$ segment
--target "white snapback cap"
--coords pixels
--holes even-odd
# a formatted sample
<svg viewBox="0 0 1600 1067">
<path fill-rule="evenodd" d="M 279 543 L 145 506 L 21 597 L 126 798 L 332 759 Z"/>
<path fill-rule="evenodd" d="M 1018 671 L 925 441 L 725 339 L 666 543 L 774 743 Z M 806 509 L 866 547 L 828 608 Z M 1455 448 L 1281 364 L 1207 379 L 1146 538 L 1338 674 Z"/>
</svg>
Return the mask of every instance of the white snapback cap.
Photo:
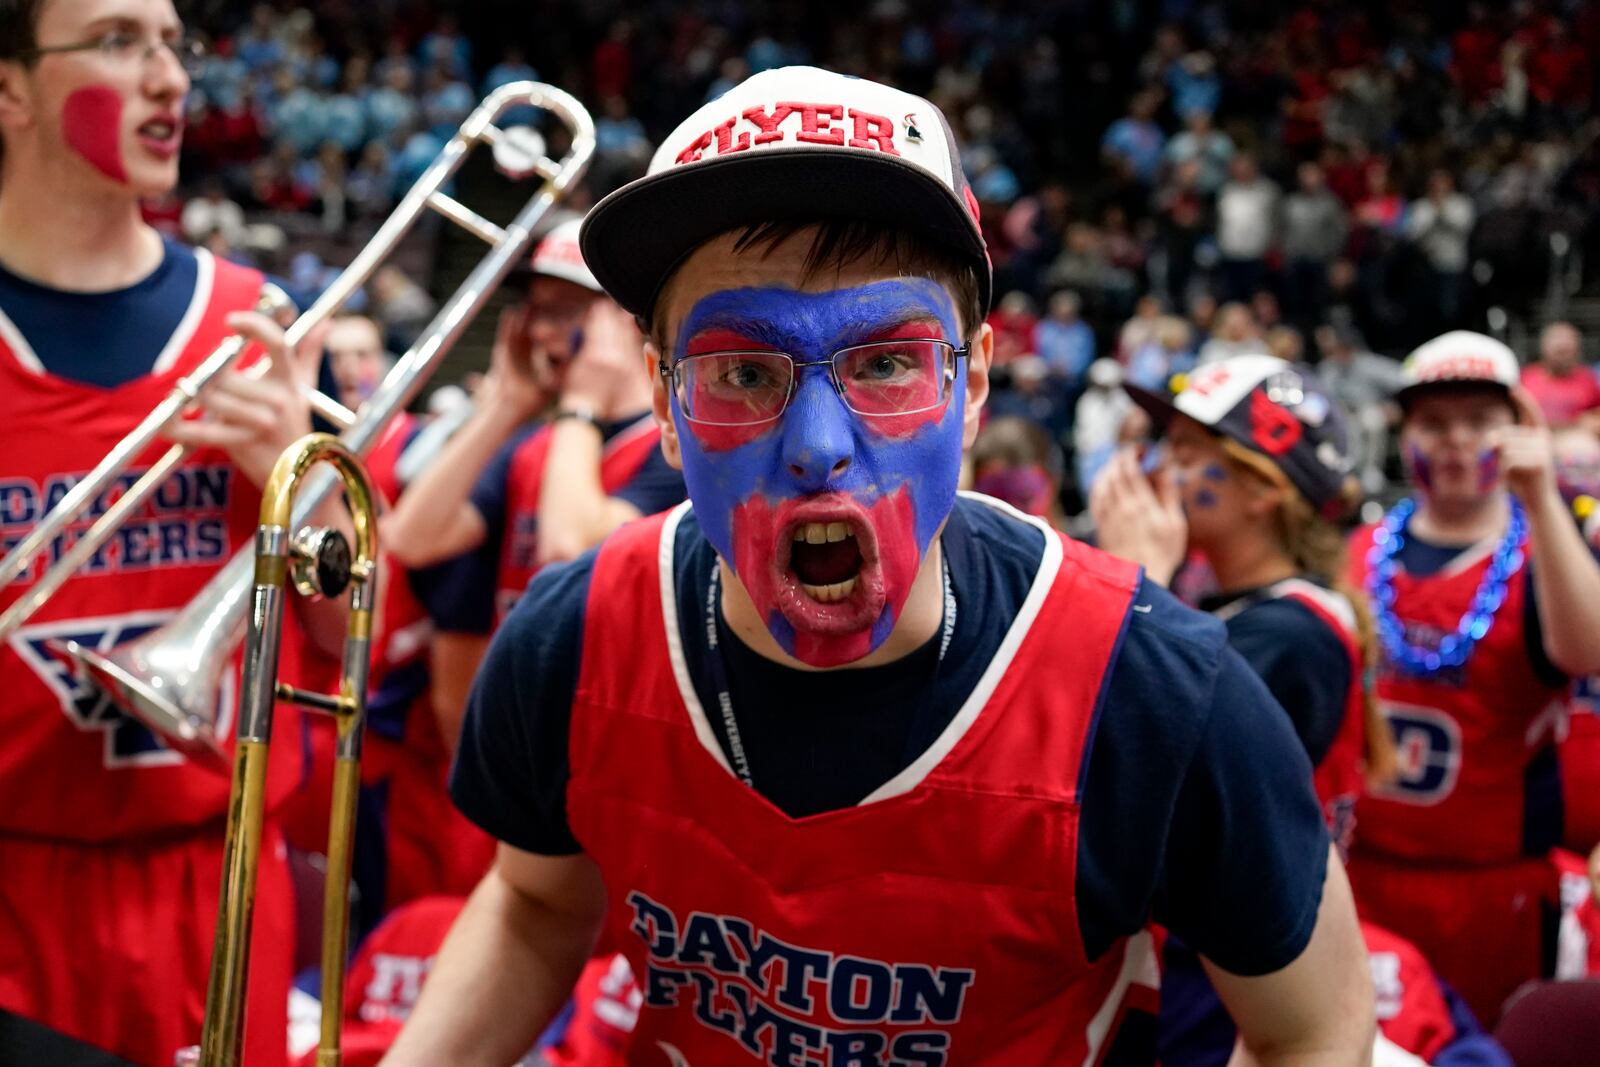
<svg viewBox="0 0 1600 1067">
<path fill-rule="evenodd" d="M 986 313 L 991 301 L 992 270 L 978 220 L 978 206 L 963 173 L 955 140 L 942 113 L 929 101 L 883 84 L 809 66 L 792 66 L 760 72 L 694 112 L 661 143 L 643 177 L 611 193 L 590 211 L 583 225 L 582 242 L 586 260 L 605 289 L 628 311 L 648 315 L 665 279 L 699 244 L 723 232 L 760 222 L 857 220 L 880 223 L 915 233 L 973 265 L 978 276 L 981 305 Z"/>
<path fill-rule="evenodd" d="M 1402 365 L 1402 385 L 1399 396 L 1403 399 L 1417 389 L 1438 384 L 1465 382 L 1480 382 L 1501 386 L 1508 390 L 1520 382 L 1520 364 L 1514 352 L 1502 342 L 1486 335 L 1470 331 L 1458 330 L 1446 333 L 1421 345 L 1408 356 Z"/>
<path fill-rule="evenodd" d="M 555 226 L 536 246 L 528 266 L 533 273 L 558 278 L 600 293 L 603 288 L 585 261 L 579 241 L 582 219 L 575 218 Z"/>
</svg>

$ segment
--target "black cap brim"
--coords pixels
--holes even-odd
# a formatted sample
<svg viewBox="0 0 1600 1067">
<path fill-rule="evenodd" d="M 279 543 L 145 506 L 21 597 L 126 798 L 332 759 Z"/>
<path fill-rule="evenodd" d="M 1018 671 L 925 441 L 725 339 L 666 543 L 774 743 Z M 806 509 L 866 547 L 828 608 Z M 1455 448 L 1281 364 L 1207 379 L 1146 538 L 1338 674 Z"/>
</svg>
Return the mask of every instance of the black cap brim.
<svg viewBox="0 0 1600 1067">
<path fill-rule="evenodd" d="M 1122 387 L 1136 405 L 1148 415 L 1158 430 L 1166 430 L 1175 416 L 1179 413 L 1170 394 L 1163 394 L 1135 384 L 1124 382 Z"/>
<path fill-rule="evenodd" d="M 584 258 L 602 285 L 621 306 L 639 316 L 649 316 L 665 279 L 697 246 L 719 234 L 759 222 L 865 220 L 911 231 L 975 264 L 981 307 L 986 315 L 991 302 L 992 283 L 979 226 L 948 187 L 914 164 L 880 153 L 773 148 L 688 165 L 641 179 L 609 194 L 588 213 L 580 237 Z"/>
</svg>

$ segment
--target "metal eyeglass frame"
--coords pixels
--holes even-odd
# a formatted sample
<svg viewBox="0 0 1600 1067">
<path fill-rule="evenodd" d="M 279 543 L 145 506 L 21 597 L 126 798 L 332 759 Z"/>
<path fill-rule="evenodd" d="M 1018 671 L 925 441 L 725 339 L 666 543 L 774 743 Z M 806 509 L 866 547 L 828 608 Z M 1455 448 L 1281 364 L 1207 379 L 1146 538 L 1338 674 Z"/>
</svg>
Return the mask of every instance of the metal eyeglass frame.
<svg viewBox="0 0 1600 1067">
<path fill-rule="evenodd" d="M 972 345 L 970 341 L 958 347 L 948 340 L 939 338 L 898 338 L 841 347 L 824 360 L 799 361 L 784 351 L 763 349 L 729 350 L 698 353 L 682 357 L 669 364 L 664 360 L 658 364 L 659 372 L 678 401 L 686 419 L 694 424 L 714 426 L 754 426 L 777 421 L 787 410 L 798 388 L 799 370 L 806 367 L 825 366 L 829 368 L 829 379 L 841 401 L 852 413 L 865 418 L 897 417 L 935 409 L 947 401 L 961 360 L 969 355 Z M 720 422 L 696 418 L 690 415 L 679 391 L 679 367 L 690 360 L 741 355 L 785 358 L 791 365 L 789 385 L 781 407 L 770 417 L 742 422 Z M 843 353 L 865 349 L 903 345 L 909 343 L 941 345 L 948 353 L 940 377 L 940 398 L 931 404 L 896 412 L 863 412 L 852 406 L 840 379 L 835 361 Z"/>
</svg>

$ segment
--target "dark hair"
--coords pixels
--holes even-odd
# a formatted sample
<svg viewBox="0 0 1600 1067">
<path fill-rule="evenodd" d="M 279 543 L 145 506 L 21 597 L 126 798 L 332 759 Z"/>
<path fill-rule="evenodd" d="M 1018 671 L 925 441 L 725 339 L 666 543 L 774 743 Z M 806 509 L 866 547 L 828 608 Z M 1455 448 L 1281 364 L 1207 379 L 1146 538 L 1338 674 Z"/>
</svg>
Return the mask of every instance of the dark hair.
<svg viewBox="0 0 1600 1067">
<path fill-rule="evenodd" d="M 31 58 L 26 59 L 37 45 L 36 30 L 40 15 L 46 0 L 0 0 L 0 61 L 15 61 L 32 62 Z"/>
<path fill-rule="evenodd" d="M 801 270 L 800 282 L 807 282 L 829 269 L 836 271 L 861 259 L 875 266 L 892 266 L 899 275 L 931 278 L 949 289 L 968 341 L 984 320 L 976 269 L 952 251 L 904 229 L 861 220 L 827 220 L 776 220 L 753 223 L 738 230 L 733 249 L 738 252 L 753 249 L 767 254 L 804 231 L 815 227 Z M 664 302 L 678 271 L 676 267 L 658 289 L 646 329 L 660 350 L 666 351 L 666 340 L 662 335 Z"/>
<path fill-rule="evenodd" d="M 41 13 L 47 0 L 0 0 L 0 62 L 9 61 L 20 62 L 29 67 L 37 60 L 33 50 L 37 47 L 36 31 Z M 0 136 L 0 164 L 4 161 L 5 144 L 4 138 Z"/>
</svg>

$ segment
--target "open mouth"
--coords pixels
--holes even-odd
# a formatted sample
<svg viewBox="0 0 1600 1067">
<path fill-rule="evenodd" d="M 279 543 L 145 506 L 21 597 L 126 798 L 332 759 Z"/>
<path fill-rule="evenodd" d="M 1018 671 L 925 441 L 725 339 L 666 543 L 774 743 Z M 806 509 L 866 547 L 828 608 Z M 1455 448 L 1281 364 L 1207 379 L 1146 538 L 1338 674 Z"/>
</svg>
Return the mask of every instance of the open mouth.
<svg viewBox="0 0 1600 1067">
<path fill-rule="evenodd" d="M 778 608 L 797 630 L 823 634 L 844 635 L 870 628 L 882 612 L 885 594 L 875 530 L 858 504 L 846 497 L 832 494 L 796 503 L 779 517 L 773 564 Z"/>
<path fill-rule="evenodd" d="M 855 590 L 864 560 L 854 531 L 849 523 L 841 521 L 819 522 L 797 523 L 792 532 L 789 568 L 805 594 L 822 603 L 831 603 L 843 600 Z"/>
<path fill-rule="evenodd" d="M 181 136 L 182 126 L 180 122 L 169 116 L 162 116 L 150 120 L 138 127 L 136 133 L 146 146 L 162 154 L 170 154 L 175 152 Z"/>
</svg>

